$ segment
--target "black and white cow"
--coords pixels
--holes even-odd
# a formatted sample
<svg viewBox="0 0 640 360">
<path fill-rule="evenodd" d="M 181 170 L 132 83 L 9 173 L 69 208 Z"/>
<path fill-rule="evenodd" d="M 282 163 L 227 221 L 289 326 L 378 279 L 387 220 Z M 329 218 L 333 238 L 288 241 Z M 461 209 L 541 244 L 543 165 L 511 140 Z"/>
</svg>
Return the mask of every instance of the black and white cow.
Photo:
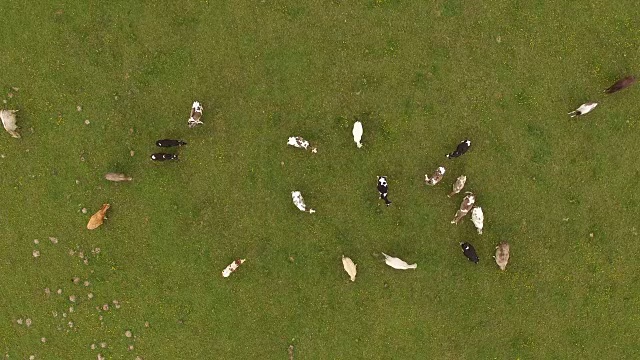
<svg viewBox="0 0 640 360">
<path fill-rule="evenodd" d="M 460 156 L 467 152 L 471 145 L 471 141 L 467 139 L 459 143 L 456 149 L 456 150 L 451 153 L 446 155 L 447 158 L 455 158 Z"/>
<path fill-rule="evenodd" d="M 467 242 L 461 242 L 460 244 L 463 251 L 463 254 L 471 261 L 477 264 L 479 262 L 479 258 L 474 247 L 469 243 Z"/>
<path fill-rule="evenodd" d="M 391 205 L 391 201 L 388 198 L 388 185 L 386 176 L 378 176 L 378 178 L 377 189 L 380 195 L 380 198 L 384 200 L 387 206 Z"/>
<path fill-rule="evenodd" d="M 177 154 L 159 153 L 155 153 L 151 155 L 151 160 L 157 161 L 174 160 L 178 160 L 178 156 Z"/>
</svg>

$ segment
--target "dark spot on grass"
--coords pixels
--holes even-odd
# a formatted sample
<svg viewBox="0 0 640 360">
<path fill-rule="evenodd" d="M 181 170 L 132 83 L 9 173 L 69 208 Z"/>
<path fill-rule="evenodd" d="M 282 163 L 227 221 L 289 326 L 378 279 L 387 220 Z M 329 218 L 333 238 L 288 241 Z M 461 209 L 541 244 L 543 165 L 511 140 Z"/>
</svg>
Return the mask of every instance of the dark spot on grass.
<svg viewBox="0 0 640 360">
<path fill-rule="evenodd" d="M 463 10 L 463 5 L 461 0 L 446 0 L 443 5 L 442 10 L 442 15 L 446 17 L 452 17 L 461 15 Z"/>
<path fill-rule="evenodd" d="M 524 90 L 522 90 L 514 95 L 515 98 L 517 103 L 520 105 L 527 105 L 531 103 L 531 101 L 529 97 Z"/>
</svg>

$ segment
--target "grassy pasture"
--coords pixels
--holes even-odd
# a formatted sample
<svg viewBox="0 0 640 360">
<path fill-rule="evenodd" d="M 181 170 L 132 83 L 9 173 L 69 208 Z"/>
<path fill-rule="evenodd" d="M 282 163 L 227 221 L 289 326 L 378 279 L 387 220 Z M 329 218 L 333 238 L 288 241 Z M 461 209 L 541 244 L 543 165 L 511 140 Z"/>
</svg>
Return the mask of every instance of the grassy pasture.
<svg viewBox="0 0 640 360">
<path fill-rule="evenodd" d="M 637 273 L 640 164 L 634 150 L 640 139 L 637 115 L 640 86 L 606 97 L 601 91 L 620 77 L 637 72 L 640 55 L 640 10 L 634 1 L 336 1 L 188 1 L 184 2 L 0 1 L 0 56 L 3 108 L 17 109 L 22 140 L 0 133 L 0 275 L 0 355 L 13 359 L 95 359 L 100 353 L 108 359 L 287 359 L 287 347 L 293 343 L 297 359 L 639 359 L 637 340 L 640 300 L 640 277 Z M 467 190 L 474 191 L 485 213 L 485 233 L 479 237 L 468 218 L 457 227 L 449 223 L 463 196 L 445 197 L 459 174 L 468 175 Z M 179 138 L 188 141 L 176 163 L 152 163 L 148 158 L 159 138 Z M 496 243 L 505 240 L 511 243 L 512 260 L 506 272 L 500 272 L 491 257 Z M 416 271 L 395 271 L 382 263 L 381 251 L 418 264 Z M 93 232 L 84 229 L 90 216 L 106 201 L 112 205 L 104 225 Z M 204 126 L 187 129 L 188 108 L 195 99 L 204 103 Z M 384 208 L 375 190 L 376 174 L 389 176 L 391 208 Z M 287 136 L 300 135 L 319 146 L 315 155 L 285 146 Z M 442 164 L 448 170 L 441 185 L 425 188 L 422 177 Z M 586 101 L 598 101 L 600 106 L 582 119 L 569 119 L 566 113 Z M 291 204 L 290 191 L 299 189 L 316 214 L 302 214 Z M 470 240 L 482 259 L 477 266 L 465 260 L 457 243 Z M 474 142 L 468 154 L 454 161 L 444 158 L 466 136 Z M 350 283 L 340 261 L 343 253 L 359 265 L 357 281 Z M 363 149 L 356 149 L 350 134 L 355 118 L 364 122 Z M 227 280 L 219 276 L 223 268 L 238 256 L 248 261 Z M 102 175 L 115 171 L 133 175 L 133 183 L 108 183 Z M 72 284 L 74 276 L 90 284 Z M 32 326 L 16 323 L 29 318 Z"/>
</svg>

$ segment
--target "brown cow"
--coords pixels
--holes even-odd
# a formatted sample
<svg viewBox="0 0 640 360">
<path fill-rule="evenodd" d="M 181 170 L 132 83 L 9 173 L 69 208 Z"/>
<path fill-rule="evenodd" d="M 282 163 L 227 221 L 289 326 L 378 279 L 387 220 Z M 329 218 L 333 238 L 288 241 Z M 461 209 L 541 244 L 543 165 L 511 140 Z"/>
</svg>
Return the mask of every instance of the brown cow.
<svg viewBox="0 0 640 360">
<path fill-rule="evenodd" d="M 636 79 L 634 76 L 628 76 L 622 79 L 621 79 L 616 82 L 611 86 L 604 91 L 605 93 L 610 94 L 611 94 L 624 89 L 635 83 Z"/>
<path fill-rule="evenodd" d="M 471 192 L 466 192 L 467 195 L 464 198 L 460 206 L 460 208 L 456 213 L 453 220 L 450 222 L 453 224 L 458 224 L 463 217 L 467 215 L 467 214 L 473 207 L 475 203 L 475 195 Z"/>
</svg>

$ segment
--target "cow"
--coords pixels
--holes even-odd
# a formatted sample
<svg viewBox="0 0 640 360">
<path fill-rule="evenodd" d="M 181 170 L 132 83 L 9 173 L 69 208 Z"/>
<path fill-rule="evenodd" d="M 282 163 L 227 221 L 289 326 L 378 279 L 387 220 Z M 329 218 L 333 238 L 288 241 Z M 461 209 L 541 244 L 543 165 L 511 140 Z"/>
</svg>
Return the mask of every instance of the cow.
<svg viewBox="0 0 640 360">
<path fill-rule="evenodd" d="M 181 140 L 165 139 L 161 139 L 163 140 L 157 140 L 155 144 L 159 147 L 175 147 L 187 145 L 187 143 Z"/>
<path fill-rule="evenodd" d="M 584 115 L 588 113 L 594 109 L 598 104 L 598 103 L 593 102 L 589 102 L 581 105 L 575 110 L 571 112 L 568 113 L 572 118 L 578 116 Z"/>
<path fill-rule="evenodd" d="M 305 150 L 307 150 L 310 145 L 309 141 L 306 140 L 301 137 L 289 137 L 288 140 L 287 144 L 293 146 L 297 148 L 301 148 Z M 313 153 L 317 153 L 317 149 L 316 147 L 312 147 L 311 152 Z"/>
<path fill-rule="evenodd" d="M 15 114 L 19 110 L 8 110 L 2 109 L 4 110 L 0 110 L 0 119 L 6 131 L 14 138 L 21 138 L 21 135 L 17 131 L 18 127 L 16 123 L 16 118 Z"/>
<path fill-rule="evenodd" d="M 390 206 L 392 202 L 388 199 L 388 185 L 386 176 L 378 176 L 377 189 L 380 195 L 380 199 L 383 199 L 386 205 L 386 206 Z"/>
<path fill-rule="evenodd" d="M 238 269 L 238 267 L 246 261 L 246 259 L 237 259 L 226 267 L 222 272 L 222 276 L 224 277 L 228 277 L 234 272 Z"/>
<path fill-rule="evenodd" d="M 462 175 L 461 176 L 457 178 L 456 182 L 453 184 L 452 189 L 453 191 L 447 196 L 450 197 L 458 193 L 464 188 L 466 181 L 466 176 Z"/>
<path fill-rule="evenodd" d="M 121 173 L 108 173 L 105 175 L 105 179 L 111 181 L 117 182 L 126 181 L 131 181 L 134 179 L 133 178 Z"/>
<path fill-rule="evenodd" d="M 204 123 L 199 119 L 201 119 L 203 112 L 203 108 L 201 104 L 197 101 L 193 101 L 192 107 L 188 121 L 189 128 L 191 128 Z"/>
<path fill-rule="evenodd" d="M 611 86 L 605 90 L 604 89 L 604 93 L 611 94 L 624 89 L 630 86 L 636 82 L 636 78 L 633 76 L 628 76 L 622 79 L 621 79 L 616 82 Z"/>
<path fill-rule="evenodd" d="M 472 209 L 472 215 L 471 213 L 472 221 L 477 230 L 480 235 L 483 233 L 483 219 L 484 221 L 483 211 L 481 207 L 477 206 Z"/>
<path fill-rule="evenodd" d="M 471 192 L 466 192 L 467 195 L 464 197 L 459 209 L 456 213 L 453 220 L 450 222 L 453 224 L 458 224 L 463 217 L 467 215 L 467 214 L 473 207 L 475 203 L 475 195 Z"/>
<path fill-rule="evenodd" d="M 425 176 L 425 184 L 433 186 L 437 184 L 437 183 L 441 181 L 446 171 L 444 167 L 440 166 L 436 170 L 430 179 L 426 173 Z"/>
<path fill-rule="evenodd" d="M 469 243 L 467 242 L 461 242 L 460 245 L 463 251 L 463 253 L 468 259 L 476 264 L 479 262 L 479 258 L 474 247 Z"/>
<path fill-rule="evenodd" d="M 467 139 L 465 139 L 459 143 L 455 151 L 452 152 L 446 155 L 447 158 L 456 158 L 461 156 L 465 153 L 467 152 L 471 145 L 471 141 Z"/>
<path fill-rule="evenodd" d="M 502 271 L 504 271 L 505 270 L 509 260 L 510 254 L 510 247 L 508 243 L 504 242 L 503 242 L 496 246 L 496 253 L 494 257 L 497 264 Z"/>
<path fill-rule="evenodd" d="M 353 135 L 353 139 L 356 144 L 359 149 L 363 146 L 361 142 L 363 131 L 362 123 L 360 121 L 356 121 L 353 126 L 352 135 Z"/>
<path fill-rule="evenodd" d="M 395 257 L 392 257 L 384 253 L 381 254 L 385 257 L 385 263 L 389 266 L 395 269 L 405 270 L 410 269 L 415 269 L 417 268 L 417 264 L 409 264 L 403 260 L 400 259 Z"/>
<path fill-rule="evenodd" d="M 176 160 L 178 160 L 178 155 L 176 154 L 162 153 L 155 153 L 150 156 L 151 160 L 156 161 Z"/>
<path fill-rule="evenodd" d="M 311 214 L 317 212 L 313 209 L 307 209 L 306 205 L 300 191 L 292 191 L 292 199 L 294 204 L 299 210 L 304 212 L 308 212 Z"/>
</svg>

